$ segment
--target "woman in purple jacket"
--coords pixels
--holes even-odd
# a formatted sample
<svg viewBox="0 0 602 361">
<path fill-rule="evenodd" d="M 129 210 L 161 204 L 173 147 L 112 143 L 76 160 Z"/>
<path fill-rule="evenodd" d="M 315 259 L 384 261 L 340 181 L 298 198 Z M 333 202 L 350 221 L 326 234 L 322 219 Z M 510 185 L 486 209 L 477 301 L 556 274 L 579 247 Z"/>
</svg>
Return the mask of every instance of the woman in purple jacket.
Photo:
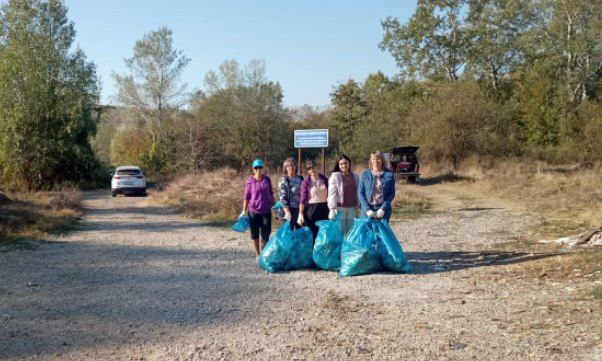
<svg viewBox="0 0 602 361">
<path fill-rule="evenodd" d="M 243 206 L 243 210 L 242 215 L 247 214 L 249 218 L 251 237 L 254 243 L 254 250 L 258 256 L 270 237 L 271 230 L 271 209 L 273 202 L 273 192 L 271 180 L 268 176 L 263 174 L 263 168 L 264 164 L 261 159 L 256 159 L 252 165 L 254 174 L 247 179 L 245 186 Z M 260 234 L 261 236 L 261 244 L 260 241 Z"/>
<path fill-rule="evenodd" d="M 328 219 L 329 210 L 327 205 L 328 189 L 328 179 L 322 174 L 317 172 L 315 162 L 311 161 L 306 161 L 305 166 L 309 176 L 303 180 L 301 187 L 301 194 L 299 215 L 297 221 L 298 224 L 308 226 L 312 232 L 314 241 L 317 235 L 318 229 L 315 222 Z"/>
</svg>

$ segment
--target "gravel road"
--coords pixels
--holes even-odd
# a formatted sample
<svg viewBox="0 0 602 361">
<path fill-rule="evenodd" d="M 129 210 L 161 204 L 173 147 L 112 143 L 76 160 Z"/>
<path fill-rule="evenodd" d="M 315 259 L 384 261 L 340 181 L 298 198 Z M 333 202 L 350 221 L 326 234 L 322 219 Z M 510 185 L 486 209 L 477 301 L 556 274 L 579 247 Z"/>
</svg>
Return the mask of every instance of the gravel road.
<svg viewBox="0 0 602 361">
<path fill-rule="evenodd" d="M 414 221 L 393 224 L 416 270 L 410 275 L 380 274 L 341 279 L 334 273 L 312 270 L 269 275 L 257 268 L 247 236 L 187 219 L 140 197 L 111 197 L 106 191 L 85 194 L 86 221 L 80 230 L 20 249 L 2 249 L 0 253 L 0 359 L 23 360 L 177 360 L 248 359 L 339 360 L 355 359 L 398 360 L 471 359 L 486 360 L 602 360 L 600 306 L 584 295 L 584 284 L 574 280 L 556 281 L 527 276 L 523 267 L 541 262 L 551 262 L 563 256 L 553 251 L 529 253 L 512 250 L 512 243 L 532 221 L 526 214 L 501 207 L 454 204 Z"/>
</svg>

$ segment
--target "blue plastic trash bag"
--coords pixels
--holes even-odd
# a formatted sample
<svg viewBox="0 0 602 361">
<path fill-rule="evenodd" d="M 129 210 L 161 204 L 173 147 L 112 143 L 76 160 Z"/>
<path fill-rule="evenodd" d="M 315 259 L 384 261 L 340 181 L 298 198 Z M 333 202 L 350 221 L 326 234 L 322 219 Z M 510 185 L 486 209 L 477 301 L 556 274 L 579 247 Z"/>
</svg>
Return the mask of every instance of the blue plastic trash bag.
<svg viewBox="0 0 602 361">
<path fill-rule="evenodd" d="M 259 257 L 258 262 L 259 267 L 271 273 L 273 273 L 286 268 L 288 258 L 291 252 L 292 242 L 287 242 L 283 241 L 287 238 L 287 234 L 291 233 L 289 223 L 288 221 L 283 223 L 274 235 L 272 235 L 262 250 Z"/>
<path fill-rule="evenodd" d="M 290 221 L 282 222 L 282 224 L 275 235 L 271 237 L 261 252 L 258 261 L 259 267 L 270 273 L 277 272 L 283 270 L 291 270 L 295 269 L 308 268 L 313 266 L 312 254 L 313 246 L 313 242 L 311 230 L 307 227 L 303 227 L 293 231 L 290 228 Z"/>
<path fill-rule="evenodd" d="M 273 207 L 272 208 L 275 212 L 276 219 L 283 219 L 285 215 L 284 207 L 283 206 L 280 201 L 277 201 Z"/>
<path fill-rule="evenodd" d="M 377 272 L 382 269 L 380 258 L 378 251 L 378 242 L 373 229 L 372 219 L 368 218 L 356 218 L 352 227 L 344 239 L 341 250 L 341 268 L 339 274 L 341 277 L 359 275 Z"/>
<path fill-rule="evenodd" d="M 308 227 L 303 227 L 291 232 L 292 238 L 292 250 L 287 263 L 287 269 L 291 270 L 295 269 L 312 268 L 314 264 L 312 255 L 313 249 L 313 235 L 311 231 Z"/>
<path fill-rule="evenodd" d="M 313 249 L 313 259 L 316 265 L 321 269 L 338 271 L 341 266 L 341 249 L 343 241 L 343 235 L 341 231 L 337 220 L 324 220 L 316 222 L 316 224 L 319 228 Z"/>
<path fill-rule="evenodd" d="M 403 250 L 401 245 L 390 226 L 388 225 L 387 221 L 374 221 L 375 227 L 377 230 L 377 238 L 379 238 L 379 247 L 378 249 L 381 257 L 381 261 L 385 269 L 392 272 L 400 272 L 407 273 L 411 271 L 411 267 Z"/>
<path fill-rule="evenodd" d="M 241 215 L 237 220 L 232 226 L 231 229 L 237 232 L 246 232 L 249 228 L 249 216 L 247 215 Z"/>
</svg>

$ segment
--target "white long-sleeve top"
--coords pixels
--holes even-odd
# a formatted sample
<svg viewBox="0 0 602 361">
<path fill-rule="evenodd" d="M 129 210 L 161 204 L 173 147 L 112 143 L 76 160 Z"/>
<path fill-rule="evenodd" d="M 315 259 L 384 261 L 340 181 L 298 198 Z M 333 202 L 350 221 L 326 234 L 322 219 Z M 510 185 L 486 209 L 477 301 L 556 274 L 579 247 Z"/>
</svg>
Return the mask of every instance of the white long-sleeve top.
<svg viewBox="0 0 602 361">
<path fill-rule="evenodd" d="M 343 178 L 340 172 L 335 172 L 330 175 L 328 183 L 328 194 L 327 203 L 329 209 L 334 209 L 338 208 L 338 204 L 342 204 L 344 198 L 343 182 Z M 356 173 L 352 173 L 356 183 L 356 186 L 359 186 L 359 177 Z"/>
</svg>

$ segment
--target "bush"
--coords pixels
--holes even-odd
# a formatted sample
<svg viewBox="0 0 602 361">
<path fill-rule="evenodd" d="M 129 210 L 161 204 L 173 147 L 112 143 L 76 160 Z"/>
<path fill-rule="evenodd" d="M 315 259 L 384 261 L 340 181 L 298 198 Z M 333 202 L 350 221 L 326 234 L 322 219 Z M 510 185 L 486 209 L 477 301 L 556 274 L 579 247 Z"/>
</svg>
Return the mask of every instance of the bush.
<svg viewBox="0 0 602 361">
<path fill-rule="evenodd" d="M 244 187 L 245 177 L 241 174 L 230 168 L 225 168 L 211 172 L 205 172 L 195 175 L 190 175 L 182 177 L 168 184 L 162 194 L 164 202 L 175 207 L 180 211 L 202 219 L 216 221 L 230 220 L 231 221 L 235 220 L 242 208 L 242 203 Z M 272 179 L 273 184 L 276 181 Z"/>
<path fill-rule="evenodd" d="M 602 107 L 599 103 L 585 102 L 579 106 L 579 112 L 580 124 L 582 128 L 582 137 L 583 147 L 585 151 L 585 160 L 590 161 L 602 161 Z"/>
<path fill-rule="evenodd" d="M 463 80 L 453 83 L 445 83 L 437 84 L 430 94 L 421 98 L 412 108 L 408 117 L 409 127 L 411 134 L 410 140 L 421 147 L 422 154 L 431 160 L 444 161 L 450 161 L 454 166 L 458 166 L 461 161 L 473 155 L 482 156 L 507 156 L 520 150 L 517 144 L 518 130 L 507 107 L 498 103 L 472 80 Z"/>
<path fill-rule="evenodd" d="M 74 187 L 65 187 L 54 193 L 50 201 L 51 207 L 56 210 L 80 210 L 81 208 L 82 193 L 78 188 Z"/>
</svg>

